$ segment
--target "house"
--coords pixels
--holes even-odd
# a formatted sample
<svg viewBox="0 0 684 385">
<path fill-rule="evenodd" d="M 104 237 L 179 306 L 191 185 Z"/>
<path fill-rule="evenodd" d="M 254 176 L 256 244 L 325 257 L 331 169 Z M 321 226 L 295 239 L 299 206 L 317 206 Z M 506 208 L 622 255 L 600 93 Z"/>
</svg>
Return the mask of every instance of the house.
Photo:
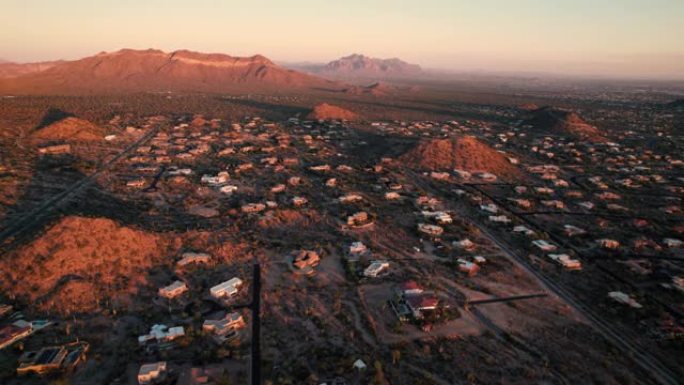
<svg viewBox="0 0 684 385">
<path fill-rule="evenodd" d="M 591 202 L 587 201 L 583 202 L 577 203 L 577 205 L 584 208 L 588 210 L 592 210 L 595 206 L 595 204 Z"/>
<path fill-rule="evenodd" d="M 452 244 L 455 247 L 460 248 L 458 249 L 469 250 L 467 251 L 473 250 L 476 248 L 476 244 L 469 239 L 467 238 L 466 238 L 459 241 L 453 241 Z"/>
<path fill-rule="evenodd" d="M 251 203 L 249 204 L 243 205 L 240 210 L 244 213 L 257 213 L 262 211 L 266 209 L 266 205 L 262 203 Z"/>
<path fill-rule="evenodd" d="M 401 195 L 398 193 L 394 191 L 390 191 L 392 192 L 386 192 L 384 196 L 386 200 L 397 200 L 401 198 Z"/>
<path fill-rule="evenodd" d="M 435 225 L 420 223 L 418 225 L 418 231 L 421 233 L 431 236 L 438 236 L 442 234 L 443 234 L 444 230 L 442 227 Z"/>
<path fill-rule="evenodd" d="M 461 179 L 466 180 L 470 179 L 472 175 L 471 174 L 470 172 L 463 170 L 458 169 L 454 169 L 453 171 L 456 175 L 458 177 Z"/>
<path fill-rule="evenodd" d="M 210 175 L 206 174 L 201 177 L 201 183 L 210 185 L 211 186 L 220 186 L 228 182 L 230 178 L 228 171 L 221 171 L 215 176 Z"/>
<path fill-rule="evenodd" d="M 492 203 L 485 205 L 480 205 L 480 209 L 483 211 L 493 214 L 499 213 L 498 212 L 498 207 L 496 204 Z"/>
<path fill-rule="evenodd" d="M 126 186 L 128 187 L 141 188 L 145 186 L 146 184 L 146 180 L 143 178 L 139 178 L 131 180 L 130 180 L 126 182 Z"/>
<path fill-rule="evenodd" d="M 608 297 L 619 303 L 624 304 L 637 309 L 642 308 L 643 306 L 627 294 L 623 292 L 619 291 L 608 292 Z"/>
<path fill-rule="evenodd" d="M 536 187 L 534 188 L 537 193 L 541 195 L 552 195 L 554 194 L 554 190 L 547 187 Z"/>
<path fill-rule="evenodd" d="M 532 241 L 532 244 L 541 250 L 547 252 L 555 251 L 558 247 L 550 243 L 545 240 L 539 239 L 540 240 L 536 240 Z"/>
<path fill-rule="evenodd" d="M 547 207 L 553 208 L 556 209 L 564 209 L 565 207 L 565 203 L 559 200 L 541 200 L 541 204 Z"/>
<path fill-rule="evenodd" d="M 292 203 L 293 205 L 298 207 L 306 204 L 307 202 L 308 204 L 308 198 L 296 196 L 292 198 Z"/>
<path fill-rule="evenodd" d="M 426 218 L 431 218 L 441 224 L 449 224 L 453 222 L 451 215 L 445 212 L 441 211 L 432 212 L 430 211 L 422 211 L 422 215 Z"/>
<path fill-rule="evenodd" d="M 229 195 L 231 195 L 238 190 L 238 187 L 234 185 L 226 185 L 221 187 L 220 186 L 219 191 L 222 193 Z"/>
<path fill-rule="evenodd" d="M 286 190 L 286 185 L 284 184 L 279 184 L 273 187 L 272 187 L 270 191 L 273 193 L 280 193 Z"/>
<path fill-rule="evenodd" d="M 184 281 L 177 280 L 169 285 L 165 287 L 160 288 L 158 292 L 160 296 L 168 299 L 172 299 L 177 297 L 183 294 L 188 291 L 188 288 Z"/>
<path fill-rule="evenodd" d="M 520 233 L 525 235 L 528 236 L 534 235 L 534 231 L 530 229 L 523 225 L 516 225 L 512 230 L 512 232 L 516 233 Z"/>
<path fill-rule="evenodd" d="M 663 243 L 666 247 L 671 248 L 681 248 L 684 243 L 684 242 L 678 239 L 672 238 L 665 238 L 664 240 L 663 238 Z"/>
<path fill-rule="evenodd" d="M 296 252 L 295 251 L 293 259 L 293 264 L 296 268 L 300 269 L 304 269 L 308 267 L 314 267 L 319 264 L 320 260 L 320 256 L 315 251 L 307 250 L 300 250 Z"/>
<path fill-rule="evenodd" d="M 472 276 L 471 277 L 476 275 L 480 268 L 477 264 L 460 258 L 458 260 L 457 258 L 458 270 L 461 272 L 466 273 L 468 276 Z"/>
<path fill-rule="evenodd" d="M 407 296 L 420 294 L 424 291 L 423 287 L 415 281 L 412 280 L 401 283 L 397 289 L 397 294 L 402 297 Z"/>
<path fill-rule="evenodd" d="M 497 180 L 497 176 L 491 173 L 485 172 L 480 172 L 476 174 L 477 177 L 483 181 L 488 182 L 493 182 Z"/>
<path fill-rule="evenodd" d="M 157 383 L 162 381 L 166 378 L 167 370 L 167 365 L 165 361 L 160 362 L 144 364 L 140 367 L 137 378 L 139 385 L 149 385 Z"/>
<path fill-rule="evenodd" d="M 363 200 L 363 198 L 360 194 L 351 193 L 343 196 L 339 198 L 339 202 L 344 204 L 349 203 L 354 203 Z"/>
<path fill-rule="evenodd" d="M 422 293 L 414 295 L 405 296 L 405 302 L 415 319 L 422 319 L 424 316 L 424 312 L 429 311 L 435 310 L 439 303 L 438 299 L 433 293 L 423 292 Z"/>
<path fill-rule="evenodd" d="M 217 335 L 225 335 L 230 333 L 238 329 L 243 329 L 246 325 L 244 319 L 240 313 L 236 312 L 227 313 L 226 316 L 218 320 L 205 320 L 202 327 L 203 330 Z"/>
<path fill-rule="evenodd" d="M 39 148 L 39 153 L 42 154 L 53 155 L 66 154 L 71 152 L 71 146 L 68 144 L 59 144 L 57 145 L 52 145 L 46 146 Z"/>
<path fill-rule="evenodd" d="M 33 332 L 33 328 L 30 324 L 19 326 L 13 324 L 9 324 L 11 325 L 6 325 L 0 328 L 0 349 L 2 349 L 13 344 L 13 343 L 22 339 L 28 336 Z"/>
<path fill-rule="evenodd" d="M 371 263 L 364 271 L 364 276 L 369 277 L 376 277 L 389 268 L 389 262 L 380 260 L 376 260 L 371 262 Z"/>
<path fill-rule="evenodd" d="M 521 195 L 527 192 L 527 187 L 525 186 L 516 186 L 514 189 L 514 190 L 517 194 Z"/>
<path fill-rule="evenodd" d="M 59 370 L 68 353 L 67 349 L 62 346 L 54 346 L 52 347 L 45 347 L 36 352 L 26 352 L 20 359 L 20 364 L 17 370 L 17 374 L 22 375 L 30 372 L 34 372 L 38 374 L 42 374 Z"/>
<path fill-rule="evenodd" d="M 234 296 L 238 293 L 239 289 L 243 284 L 243 281 L 239 278 L 235 277 L 227 281 L 221 283 L 211 288 L 210 289 L 210 294 L 213 298 L 218 299 L 222 299 L 228 297 Z"/>
<path fill-rule="evenodd" d="M 473 257 L 473 260 L 479 265 L 485 264 L 487 261 L 485 257 L 481 256 L 477 256 Z"/>
<path fill-rule="evenodd" d="M 430 177 L 433 179 L 443 181 L 449 180 L 450 174 L 446 172 L 434 172 L 434 171 L 430 173 Z"/>
<path fill-rule="evenodd" d="M 351 261 L 358 261 L 361 257 L 365 255 L 370 254 L 370 250 L 361 242 L 353 242 L 349 248 L 348 259 Z"/>
<path fill-rule="evenodd" d="M 178 326 L 169 328 L 168 326 L 161 324 L 156 324 L 151 327 L 149 334 L 139 336 L 137 341 L 141 344 L 145 344 L 151 341 L 162 342 L 167 342 L 181 337 L 185 335 L 183 326 Z"/>
<path fill-rule="evenodd" d="M 492 215 L 488 216 L 488 220 L 492 222 L 499 223 L 510 223 L 511 221 L 512 220 L 505 215 L 491 216 Z"/>
<path fill-rule="evenodd" d="M 194 263 L 208 263 L 212 257 L 206 253 L 186 252 L 182 254 L 182 258 L 177 263 L 178 266 L 185 266 Z"/>
<path fill-rule="evenodd" d="M 328 187 L 333 187 L 337 186 L 337 179 L 335 178 L 330 178 L 326 181 L 325 185 Z"/>
<path fill-rule="evenodd" d="M 508 200 L 515 204 L 517 206 L 521 208 L 528 209 L 532 207 L 532 203 L 529 199 L 524 199 L 508 198 Z"/>
<path fill-rule="evenodd" d="M 312 166 L 308 168 L 312 171 L 319 172 L 327 172 L 331 170 L 331 166 L 326 164 L 324 165 Z"/>
<path fill-rule="evenodd" d="M 581 270 L 582 266 L 580 261 L 573 259 L 567 254 L 548 254 L 548 257 L 552 260 L 558 263 L 562 266 L 569 270 Z"/>
<path fill-rule="evenodd" d="M 363 212 L 358 212 L 352 215 L 347 218 L 347 225 L 350 226 L 362 226 L 369 223 L 369 217 L 367 213 L 362 211 Z"/>
<path fill-rule="evenodd" d="M 566 235 L 570 237 L 575 236 L 583 235 L 587 233 L 584 229 L 577 227 L 573 225 L 565 224 L 564 227 L 564 231 Z"/>
<path fill-rule="evenodd" d="M 65 371 L 74 369 L 79 364 L 85 360 L 85 355 L 89 347 L 88 343 L 84 342 L 76 342 L 70 344 L 59 346 L 44 347 L 37 351 L 26 351 L 18 358 L 19 364 L 17 371 L 18 376 L 32 372 L 39 374 L 43 374 L 56 371 Z"/>
<path fill-rule="evenodd" d="M 602 239 L 597 240 L 597 244 L 601 247 L 605 249 L 609 249 L 613 250 L 618 248 L 621 246 L 620 245 L 619 241 L 611 239 L 604 238 Z"/>
</svg>

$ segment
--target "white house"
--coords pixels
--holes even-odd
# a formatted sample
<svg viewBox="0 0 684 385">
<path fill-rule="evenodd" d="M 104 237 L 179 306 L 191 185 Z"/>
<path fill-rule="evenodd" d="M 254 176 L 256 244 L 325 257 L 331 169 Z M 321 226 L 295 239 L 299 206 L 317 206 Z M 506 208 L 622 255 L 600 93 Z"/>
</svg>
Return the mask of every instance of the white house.
<svg viewBox="0 0 684 385">
<path fill-rule="evenodd" d="M 239 289 L 243 282 L 240 278 L 235 277 L 227 281 L 221 283 L 211 288 L 210 291 L 211 296 L 217 299 L 221 299 L 223 298 L 232 296 L 237 294 Z"/>
</svg>

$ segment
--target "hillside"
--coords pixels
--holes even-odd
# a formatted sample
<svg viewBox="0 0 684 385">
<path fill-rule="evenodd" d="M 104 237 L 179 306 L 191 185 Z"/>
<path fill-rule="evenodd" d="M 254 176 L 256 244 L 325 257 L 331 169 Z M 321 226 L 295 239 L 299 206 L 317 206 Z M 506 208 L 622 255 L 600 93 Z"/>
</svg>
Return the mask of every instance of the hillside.
<svg viewBox="0 0 684 385">
<path fill-rule="evenodd" d="M 322 103 L 315 106 L 314 107 L 311 112 L 307 115 L 307 119 L 318 120 L 328 120 L 332 119 L 337 120 L 356 120 L 359 116 L 353 112 L 337 106 L 324 103 Z"/>
<path fill-rule="evenodd" d="M 490 172 L 504 179 L 513 179 L 521 176 L 521 172 L 503 155 L 475 137 L 471 136 L 461 136 L 450 139 L 436 139 L 422 142 L 398 159 L 410 167 L 423 170 L 448 171 L 455 169 L 464 170 L 470 172 Z"/>
<path fill-rule="evenodd" d="M 31 134 L 32 139 L 51 140 L 68 140 L 87 141 L 100 140 L 104 138 L 106 132 L 102 128 L 86 120 L 71 116 L 69 116 L 38 129 Z"/>
<path fill-rule="evenodd" d="M 88 312 L 100 309 L 105 299 L 114 303 L 127 304 L 142 286 L 147 285 L 148 270 L 161 261 L 171 244 L 158 235 L 122 226 L 109 219 L 76 217 L 66 217 L 50 228 L 36 240 L 11 255 L 5 256 L 0 263 L 0 284 L 4 293 L 36 303 L 41 310 L 66 314 L 73 312 Z"/>
<path fill-rule="evenodd" d="M 140 92 L 191 91 L 200 92 L 238 92 L 263 90 L 300 89 L 318 88 L 323 89 L 342 89 L 339 84 L 278 66 L 263 56 L 237 57 L 221 54 L 207 54 L 182 50 L 168 53 L 158 50 L 135 50 L 125 49 L 116 52 L 104 53 L 78 60 L 61 63 L 43 71 L 0 80 L 0 92 L 16 94 L 98 94 Z"/>
<path fill-rule="evenodd" d="M 585 122 L 580 115 L 573 111 L 549 107 L 543 107 L 530 112 L 529 118 L 523 123 L 532 127 L 537 130 L 552 133 L 575 136 L 584 139 L 596 141 L 601 141 L 605 140 L 600 130 L 596 127 Z"/>
</svg>

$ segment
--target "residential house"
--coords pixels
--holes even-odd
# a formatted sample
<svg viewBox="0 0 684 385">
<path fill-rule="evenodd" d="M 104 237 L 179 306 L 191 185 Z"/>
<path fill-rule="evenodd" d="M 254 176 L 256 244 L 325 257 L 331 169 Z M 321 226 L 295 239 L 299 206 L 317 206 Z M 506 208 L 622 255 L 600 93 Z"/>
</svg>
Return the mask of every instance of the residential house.
<svg viewBox="0 0 684 385">
<path fill-rule="evenodd" d="M 167 363 L 164 361 L 160 362 L 144 364 L 140 367 L 137 377 L 138 383 L 140 385 L 150 385 L 161 382 L 166 378 L 167 370 Z"/>
<path fill-rule="evenodd" d="M 188 288 L 184 281 L 177 280 L 170 285 L 160 288 L 158 292 L 160 296 L 165 298 L 170 299 L 176 298 L 188 291 Z"/>
<path fill-rule="evenodd" d="M 235 277 L 227 281 L 221 283 L 211 288 L 210 289 L 210 294 L 213 298 L 217 299 L 221 299 L 234 296 L 238 293 L 239 289 L 243 284 L 243 281 L 239 278 Z"/>
</svg>

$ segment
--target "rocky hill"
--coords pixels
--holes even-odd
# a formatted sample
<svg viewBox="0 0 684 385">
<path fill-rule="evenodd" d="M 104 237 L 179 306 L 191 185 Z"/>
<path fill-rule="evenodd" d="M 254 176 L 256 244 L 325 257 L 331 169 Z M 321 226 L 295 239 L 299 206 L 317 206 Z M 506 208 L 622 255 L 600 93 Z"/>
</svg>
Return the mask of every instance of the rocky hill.
<svg viewBox="0 0 684 385">
<path fill-rule="evenodd" d="M 485 143 L 473 136 L 460 136 L 455 138 L 445 139 L 435 139 L 422 142 L 398 159 L 410 167 L 421 170 L 446 171 L 457 169 L 472 172 L 487 172 L 492 173 L 503 179 L 513 179 L 521 176 L 520 170 L 516 167 L 503 155 Z"/>
</svg>

